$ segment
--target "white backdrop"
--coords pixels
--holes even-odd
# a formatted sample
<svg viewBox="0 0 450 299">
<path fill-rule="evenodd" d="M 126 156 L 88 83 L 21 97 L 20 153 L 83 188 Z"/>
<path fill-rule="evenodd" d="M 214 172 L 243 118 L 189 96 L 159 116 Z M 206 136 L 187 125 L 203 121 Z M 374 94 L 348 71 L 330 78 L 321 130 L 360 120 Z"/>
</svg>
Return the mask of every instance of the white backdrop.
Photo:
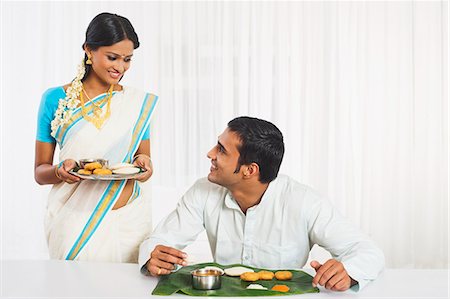
<svg viewBox="0 0 450 299">
<path fill-rule="evenodd" d="M 385 252 L 388 267 L 442 268 L 448 266 L 448 30 L 447 1 L 389 2 L 67 2 L 3 2 L 1 16 L 1 150 L 1 259 L 39 259 L 48 257 L 43 230 L 43 216 L 49 187 L 36 185 L 33 175 L 36 116 L 41 95 L 47 88 L 67 83 L 73 78 L 82 55 L 81 47 L 88 23 L 97 14 L 106 10 L 130 18 L 141 40 L 141 47 L 135 51 L 132 66 L 122 82 L 160 95 L 151 135 L 155 175 L 147 186 L 153 188 L 153 225 L 175 206 L 179 196 L 195 179 L 208 174 L 209 162 L 205 155 L 231 118 L 241 115 L 251 115 L 272 121 L 285 133 L 286 153 L 281 171 L 329 196 L 334 205 L 375 240 Z M 204 250 L 204 236 L 197 250 Z"/>
</svg>

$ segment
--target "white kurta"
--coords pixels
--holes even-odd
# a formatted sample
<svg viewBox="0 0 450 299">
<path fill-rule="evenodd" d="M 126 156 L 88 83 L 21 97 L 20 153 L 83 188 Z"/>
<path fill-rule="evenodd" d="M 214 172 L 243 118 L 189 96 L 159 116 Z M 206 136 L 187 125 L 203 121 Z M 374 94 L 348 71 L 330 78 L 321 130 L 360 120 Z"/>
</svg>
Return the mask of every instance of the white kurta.
<svg viewBox="0 0 450 299">
<path fill-rule="evenodd" d="M 206 178 L 198 180 L 185 194 L 174 211 L 161 221 L 149 238 L 140 245 L 139 263 L 142 267 L 148 260 L 151 252 L 157 244 L 161 244 L 181 249 L 192 243 L 205 228 L 215 262 L 225 265 L 239 263 L 259 268 L 278 269 L 301 269 L 307 261 L 310 250 L 315 243 L 328 250 L 332 256 L 343 263 L 350 276 L 359 282 L 359 288 L 363 287 L 367 282 L 376 278 L 384 266 L 384 255 L 369 238 L 347 220 L 326 200 L 322 198 L 310 188 L 295 181 L 287 176 L 279 175 L 269 186 L 259 204 L 247 210 L 246 216 L 241 210 L 227 189 L 216 184 L 209 182 Z"/>
</svg>

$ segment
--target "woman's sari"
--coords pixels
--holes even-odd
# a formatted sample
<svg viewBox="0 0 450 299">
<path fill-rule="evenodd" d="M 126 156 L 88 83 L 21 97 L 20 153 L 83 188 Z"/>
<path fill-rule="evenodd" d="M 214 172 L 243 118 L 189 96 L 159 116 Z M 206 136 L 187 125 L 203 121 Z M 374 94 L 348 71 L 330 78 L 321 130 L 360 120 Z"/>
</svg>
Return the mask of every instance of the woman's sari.
<svg viewBox="0 0 450 299">
<path fill-rule="evenodd" d="M 118 210 L 112 210 L 127 181 L 101 181 L 83 180 L 75 184 L 61 183 L 53 186 L 49 196 L 45 225 L 49 250 L 51 258 L 73 260 L 88 260 L 118 262 L 137 262 L 138 249 L 141 242 L 151 231 L 151 221 L 150 198 L 139 185 L 138 181 L 134 182 L 133 192 L 127 204 Z M 109 160 L 110 165 L 121 162 L 131 163 L 150 121 L 151 116 L 157 101 L 157 96 L 125 86 L 122 91 L 114 92 L 111 102 L 111 114 L 100 130 L 82 118 L 80 107 L 73 110 L 70 120 L 58 129 L 55 136 L 60 148 L 60 162 L 66 159 L 103 158 Z M 97 96 L 91 101 L 99 103 L 107 94 Z"/>
</svg>

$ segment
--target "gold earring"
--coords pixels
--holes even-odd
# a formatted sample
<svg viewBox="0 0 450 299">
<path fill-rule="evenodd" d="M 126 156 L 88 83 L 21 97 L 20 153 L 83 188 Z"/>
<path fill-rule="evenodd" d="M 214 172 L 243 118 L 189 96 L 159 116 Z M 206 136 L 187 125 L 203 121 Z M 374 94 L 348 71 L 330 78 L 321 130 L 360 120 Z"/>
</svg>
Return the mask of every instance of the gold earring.
<svg viewBox="0 0 450 299">
<path fill-rule="evenodd" d="M 92 65 L 91 56 L 88 55 L 88 59 L 86 60 L 85 64 L 90 65 Z"/>
</svg>

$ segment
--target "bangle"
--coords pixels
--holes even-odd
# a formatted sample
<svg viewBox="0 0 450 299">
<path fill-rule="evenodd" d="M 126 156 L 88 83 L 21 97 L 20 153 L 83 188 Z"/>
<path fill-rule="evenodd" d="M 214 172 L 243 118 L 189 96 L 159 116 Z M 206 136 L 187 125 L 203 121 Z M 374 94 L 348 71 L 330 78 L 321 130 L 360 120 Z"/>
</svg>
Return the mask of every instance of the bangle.
<svg viewBox="0 0 450 299">
<path fill-rule="evenodd" d="M 150 161 L 151 163 L 151 157 L 149 155 L 143 154 L 139 154 L 135 156 L 134 155 L 133 162 L 139 157 L 142 156 L 147 157 Z"/>
<path fill-rule="evenodd" d="M 58 172 L 59 168 L 59 165 L 55 165 L 55 175 L 59 180 L 63 181 L 63 180 L 59 174 Z"/>
</svg>

